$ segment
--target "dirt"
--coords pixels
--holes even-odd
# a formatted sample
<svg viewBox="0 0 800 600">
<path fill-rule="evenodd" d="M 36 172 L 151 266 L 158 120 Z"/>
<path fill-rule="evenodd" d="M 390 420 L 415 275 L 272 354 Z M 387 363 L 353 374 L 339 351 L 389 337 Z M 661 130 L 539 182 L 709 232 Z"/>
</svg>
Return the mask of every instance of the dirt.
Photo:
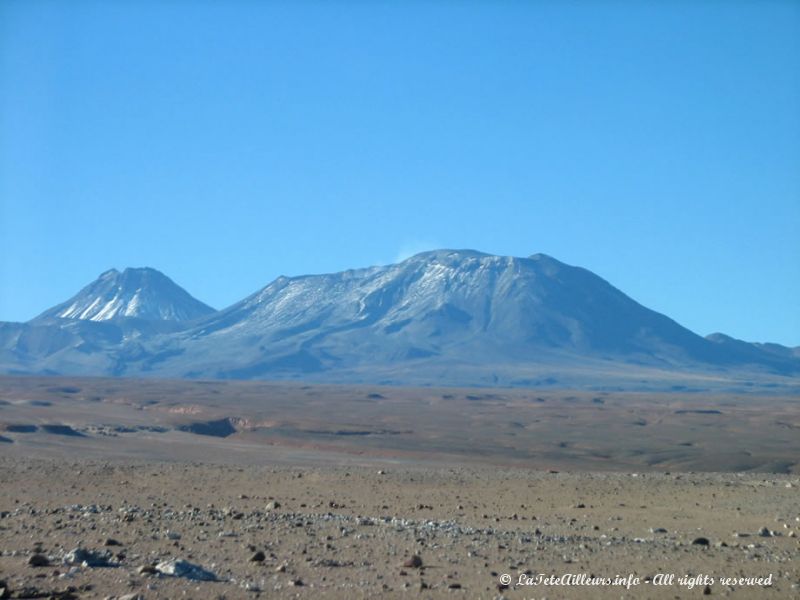
<svg viewBox="0 0 800 600">
<path fill-rule="evenodd" d="M 0 445 L 0 598 L 389 598 L 693 598 L 697 597 L 784 598 L 800 597 L 800 476 L 797 472 L 797 401 L 787 397 L 754 399 L 671 395 L 655 397 L 616 394 L 546 393 L 515 390 L 444 390 L 319 386 L 8 378 L 0 382 L 0 434 L 9 441 Z M 639 433 L 661 425 L 673 436 Z"/>
</svg>

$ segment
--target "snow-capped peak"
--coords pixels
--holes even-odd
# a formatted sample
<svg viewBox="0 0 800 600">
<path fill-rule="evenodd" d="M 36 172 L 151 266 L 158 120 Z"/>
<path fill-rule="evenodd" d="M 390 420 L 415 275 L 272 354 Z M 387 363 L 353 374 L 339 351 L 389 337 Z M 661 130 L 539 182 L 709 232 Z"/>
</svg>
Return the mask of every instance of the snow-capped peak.
<svg viewBox="0 0 800 600">
<path fill-rule="evenodd" d="M 188 321 L 211 313 L 215 310 L 197 300 L 163 274 L 153 268 L 128 268 L 121 272 L 113 268 L 104 272 L 94 281 L 69 300 L 43 313 L 39 318 L 55 318 L 103 321 L 129 317 L 151 320 Z"/>
</svg>

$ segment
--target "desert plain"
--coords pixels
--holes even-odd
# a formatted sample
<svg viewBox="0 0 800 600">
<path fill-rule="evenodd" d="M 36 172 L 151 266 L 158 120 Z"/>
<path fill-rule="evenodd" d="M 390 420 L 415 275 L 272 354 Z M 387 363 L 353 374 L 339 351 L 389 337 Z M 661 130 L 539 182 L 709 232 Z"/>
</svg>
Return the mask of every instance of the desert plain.
<svg viewBox="0 0 800 600">
<path fill-rule="evenodd" d="M 401 388 L 290 383 L 34 377 L 0 377 L 0 598 L 578 598 L 800 598 L 800 399 L 792 396 L 678 392 L 653 393 L 471 388 Z"/>
</svg>

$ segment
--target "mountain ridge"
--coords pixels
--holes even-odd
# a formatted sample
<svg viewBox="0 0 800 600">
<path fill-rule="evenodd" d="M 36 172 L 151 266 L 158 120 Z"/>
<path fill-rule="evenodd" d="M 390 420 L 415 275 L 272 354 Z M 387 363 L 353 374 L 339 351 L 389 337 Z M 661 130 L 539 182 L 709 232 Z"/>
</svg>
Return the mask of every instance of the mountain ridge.
<svg viewBox="0 0 800 600">
<path fill-rule="evenodd" d="M 668 317 L 639 304 L 600 276 L 538 252 L 526 258 L 493 255 L 471 250 L 442 250 L 423 252 L 398 263 L 324 274 L 280 277 L 233 305 L 214 312 L 154 269 L 107 271 L 76 295 L 25 324 L 0 325 L 0 371 L 13 371 L 164 377 L 267 378 L 461 385 L 538 385 L 554 380 L 564 385 L 617 382 L 648 382 L 656 376 L 673 386 L 682 377 L 710 382 L 778 379 L 781 385 L 794 385 L 800 358 L 793 350 L 774 344 L 751 344 L 725 336 L 701 337 Z M 153 310 L 132 300 L 151 297 L 141 284 L 143 276 L 159 289 Z M 163 298 L 198 308 L 201 314 L 184 314 L 169 304 L 163 311 Z"/>
</svg>

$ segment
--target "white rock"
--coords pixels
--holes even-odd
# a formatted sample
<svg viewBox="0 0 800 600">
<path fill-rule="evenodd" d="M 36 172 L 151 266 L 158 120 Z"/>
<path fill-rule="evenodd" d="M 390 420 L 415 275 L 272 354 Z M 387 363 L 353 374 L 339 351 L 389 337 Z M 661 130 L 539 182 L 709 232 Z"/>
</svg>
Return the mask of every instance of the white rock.
<svg viewBox="0 0 800 600">
<path fill-rule="evenodd" d="M 182 559 L 175 559 L 162 562 L 156 565 L 156 570 L 162 574 L 194 580 L 205 581 L 216 581 L 218 576 L 198 565 L 194 564 Z"/>
</svg>

